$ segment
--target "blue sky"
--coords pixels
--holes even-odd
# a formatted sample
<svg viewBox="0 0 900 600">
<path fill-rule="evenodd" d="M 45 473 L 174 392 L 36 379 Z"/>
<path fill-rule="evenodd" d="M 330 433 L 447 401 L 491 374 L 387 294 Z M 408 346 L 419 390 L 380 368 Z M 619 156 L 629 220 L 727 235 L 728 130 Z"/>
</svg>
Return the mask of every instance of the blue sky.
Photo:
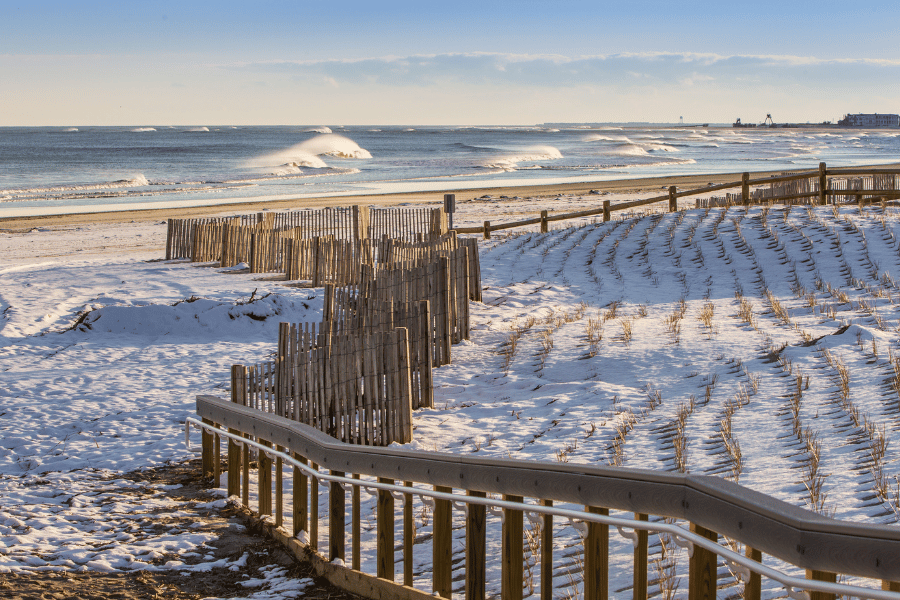
<svg viewBox="0 0 900 600">
<path fill-rule="evenodd" d="M 629 1 L 617 2 L 351 2 L 120 2 L 0 2 L 0 125 L 283 124 L 526 124 L 557 121 L 676 121 L 680 115 L 688 122 L 760 121 L 770 112 L 777 121 L 832 121 L 846 112 L 900 112 L 900 36 L 896 27 L 900 8 L 888 2 L 758 2 L 754 3 Z"/>
</svg>

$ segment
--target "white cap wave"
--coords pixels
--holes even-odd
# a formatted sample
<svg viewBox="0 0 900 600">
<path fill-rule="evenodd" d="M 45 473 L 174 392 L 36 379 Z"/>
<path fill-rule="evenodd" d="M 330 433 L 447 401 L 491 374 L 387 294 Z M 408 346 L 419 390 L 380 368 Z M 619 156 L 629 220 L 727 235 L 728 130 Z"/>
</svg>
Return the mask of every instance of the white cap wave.
<svg viewBox="0 0 900 600">
<path fill-rule="evenodd" d="M 530 163 L 550 160 L 561 159 L 563 154 L 556 148 L 551 146 L 534 146 L 512 154 L 503 156 L 497 157 L 486 162 L 483 166 L 487 168 L 498 168 L 506 170 L 515 170 L 519 163 Z"/>
<path fill-rule="evenodd" d="M 247 166 L 253 168 L 274 168 L 273 174 L 282 175 L 297 171 L 300 167 L 313 168 L 328 168 L 328 165 L 318 156 L 329 156 L 348 159 L 365 159 L 372 158 L 371 154 L 350 139 L 336 134 L 322 134 L 283 150 L 252 159 Z"/>
</svg>

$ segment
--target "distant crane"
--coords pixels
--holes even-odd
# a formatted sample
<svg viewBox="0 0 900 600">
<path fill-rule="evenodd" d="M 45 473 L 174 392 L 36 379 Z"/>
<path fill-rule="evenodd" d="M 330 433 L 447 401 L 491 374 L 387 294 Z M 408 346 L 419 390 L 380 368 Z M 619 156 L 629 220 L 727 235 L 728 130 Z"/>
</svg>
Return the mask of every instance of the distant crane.
<svg viewBox="0 0 900 600">
<path fill-rule="evenodd" d="M 763 124 L 765 126 L 773 127 L 776 125 L 775 124 L 772 119 L 771 114 L 767 113 L 766 118 Z"/>
</svg>

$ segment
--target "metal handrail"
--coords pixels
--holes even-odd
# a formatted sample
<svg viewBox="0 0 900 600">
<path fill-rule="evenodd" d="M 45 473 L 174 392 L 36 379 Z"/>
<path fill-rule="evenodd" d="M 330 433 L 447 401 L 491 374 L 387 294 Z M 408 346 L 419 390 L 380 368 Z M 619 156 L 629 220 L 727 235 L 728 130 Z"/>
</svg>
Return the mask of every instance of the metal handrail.
<svg viewBox="0 0 900 600">
<path fill-rule="evenodd" d="M 687 548 L 688 554 L 692 556 L 694 546 L 699 546 L 714 553 L 733 567 L 756 573 L 783 585 L 788 596 L 797 600 L 809 600 L 809 594 L 798 589 L 875 600 L 900 600 L 900 593 L 844 584 L 798 578 L 772 568 L 675 524 L 616 517 L 584 511 L 505 500 L 434 491 L 426 488 L 378 482 L 366 482 L 364 486 L 358 479 L 321 472 L 285 453 L 202 421 L 193 417 L 187 417 L 185 421 L 185 438 L 187 449 L 191 450 L 189 435 L 191 426 L 252 446 L 273 458 L 278 457 L 316 480 L 338 483 L 346 490 L 350 486 L 360 486 L 370 493 L 371 489 L 384 490 L 393 494 L 410 494 L 418 496 L 425 503 L 425 498 L 450 501 L 452 505 L 469 504 L 483 505 L 492 513 L 498 508 L 532 514 L 552 515 L 567 518 L 574 527 L 579 523 L 590 522 L 614 526 L 622 536 L 633 541 L 637 538 L 633 532 L 627 532 L 624 528 L 671 535 L 676 544 Z"/>
<path fill-rule="evenodd" d="M 716 477 L 665 473 L 647 470 L 505 459 L 483 459 L 444 453 L 423 453 L 400 449 L 344 444 L 310 427 L 276 415 L 266 414 L 211 396 L 197 396 L 197 412 L 200 417 L 287 448 L 330 470 L 455 488 L 535 498 L 684 519 L 800 567 L 892 581 L 900 580 L 900 528 L 845 522 L 827 518 Z"/>
</svg>

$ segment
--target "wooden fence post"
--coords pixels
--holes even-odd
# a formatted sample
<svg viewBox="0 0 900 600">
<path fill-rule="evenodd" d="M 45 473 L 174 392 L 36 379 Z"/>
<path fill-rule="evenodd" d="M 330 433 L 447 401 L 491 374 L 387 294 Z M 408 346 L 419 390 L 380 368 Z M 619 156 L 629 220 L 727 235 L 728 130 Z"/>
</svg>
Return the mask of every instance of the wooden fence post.
<svg viewBox="0 0 900 600">
<path fill-rule="evenodd" d="M 610 200 L 603 200 L 603 221 L 606 222 L 610 221 Z"/>
<path fill-rule="evenodd" d="M 541 533 L 541 569 L 540 573 L 541 583 L 541 587 L 540 594 L 541 600 L 553 600 L 554 596 L 553 583 L 553 514 L 544 514 Z M 553 507 L 552 500 L 540 500 L 542 506 Z"/>
<path fill-rule="evenodd" d="M 809 580 L 814 580 L 826 582 L 836 583 L 837 579 L 837 575 L 835 573 L 813 570 L 806 570 L 806 578 Z M 835 595 L 830 593 L 814 591 L 809 591 L 810 600 L 835 600 Z"/>
<path fill-rule="evenodd" d="M 609 596 L 608 592 L 609 572 L 609 525 L 587 521 L 587 534 L 584 541 L 584 600 L 607 600 Z M 609 515 L 608 509 L 595 507 L 586 507 L 586 511 L 597 514 Z"/>
<path fill-rule="evenodd" d="M 689 585 L 688 596 L 689 600 L 716 600 L 717 576 L 717 561 L 716 554 L 695 544 L 689 564 Z M 716 542 L 718 541 L 718 534 L 691 522 L 691 532 Z"/>
<path fill-rule="evenodd" d="M 451 598 L 452 592 L 452 509 L 451 500 L 435 499 L 433 519 L 433 571 L 432 575 L 433 583 L 433 592 L 443 598 Z M 440 486 L 435 486 L 435 492 L 452 493 L 452 488 Z"/>
<path fill-rule="evenodd" d="M 540 233 L 547 233 L 549 229 L 548 222 L 547 217 L 548 219 L 548 210 L 542 210 L 540 214 Z"/>
<path fill-rule="evenodd" d="M 308 499 L 307 476 L 298 467 L 294 467 L 292 474 L 292 508 L 293 534 L 295 538 L 300 531 L 308 531 L 308 516 L 307 511 Z M 295 452 L 292 456 L 303 464 L 306 464 L 307 460 Z"/>
<path fill-rule="evenodd" d="M 214 452 L 213 443 L 214 435 L 205 429 L 201 429 L 202 453 L 202 474 L 204 478 L 213 475 L 213 470 Z M 202 423 L 211 425 L 213 423 L 209 419 L 203 418 Z M 218 487 L 218 482 L 214 482 L 214 486 Z"/>
<path fill-rule="evenodd" d="M 345 558 L 345 492 L 341 483 L 337 482 L 331 482 L 329 489 L 329 561 L 334 561 L 337 557 L 343 561 Z M 331 471 L 331 475 L 343 477 L 344 472 Z"/>
<path fill-rule="evenodd" d="M 490 232 L 490 222 L 488 221 L 484 221 L 484 239 L 486 240 L 491 239 Z"/>
<path fill-rule="evenodd" d="M 635 529 L 634 533 L 637 537 L 636 543 L 634 547 L 633 600 L 646 600 L 647 596 L 648 578 L 648 531 L 643 529 Z M 648 514 L 635 513 L 635 519 L 641 521 L 648 521 Z"/>
<path fill-rule="evenodd" d="M 827 187 L 827 177 L 826 162 L 819 162 L 819 205 L 825 206 L 827 202 L 827 197 L 826 193 Z"/>
<path fill-rule="evenodd" d="M 360 485 L 353 485 L 351 498 L 353 517 L 351 528 L 352 548 L 351 568 L 354 570 L 360 570 L 360 557 L 361 527 L 360 496 Z M 360 480 L 360 475 L 354 473 L 353 479 Z"/>
<path fill-rule="evenodd" d="M 523 542 L 523 514 L 521 510 L 503 509 L 502 537 L 501 600 L 521 600 L 523 596 L 523 563 L 524 559 Z M 504 501 L 523 503 L 522 496 L 504 495 Z"/>
<path fill-rule="evenodd" d="M 413 509 L 413 497 L 411 493 L 404 493 L 403 510 L 403 553 L 404 575 L 404 585 L 412 588 L 413 582 L 413 549 L 415 533 Z M 410 481 L 405 481 L 404 484 L 407 488 L 411 488 L 414 482 Z"/>
<path fill-rule="evenodd" d="M 258 456 L 258 493 L 259 515 L 272 515 L 272 459 L 260 448 Z M 271 443 L 264 440 L 259 440 L 263 446 L 271 447 Z"/>
<path fill-rule="evenodd" d="M 313 476 L 310 481 L 309 504 L 309 546 L 314 551 L 318 551 L 318 542 L 319 500 L 318 496 L 319 484 L 318 477 Z M 315 463 L 310 463 L 310 467 L 314 472 L 318 473 L 318 465 Z"/>
<path fill-rule="evenodd" d="M 749 179 L 750 175 L 749 172 L 744 172 L 742 175 L 742 193 L 741 191 L 742 204 L 746 206 L 750 204 Z"/>
<path fill-rule="evenodd" d="M 394 581 L 395 574 L 394 563 L 394 499 L 390 491 L 384 490 L 377 490 L 377 577 Z M 379 477 L 378 481 L 382 483 L 393 484 L 395 480 Z"/>
<path fill-rule="evenodd" d="M 761 574 L 751 571 L 749 578 L 745 583 L 744 590 L 744 600 L 760 600 L 761 594 Z M 747 546 L 745 553 L 747 557 L 758 562 L 762 562 L 762 552 L 751 547 Z"/>
<path fill-rule="evenodd" d="M 485 600 L 486 576 L 486 506 L 478 504 L 467 504 L 466 528 L 465 586 L 466 592 L 465 596 L 466 600 Z M 467 491 L 468 496 L 482 498 L 486 497 L 486 493 L 477 491 Z"/>
<path fill-rule="evenodd" d="M 677 212 L 676 186 L 670 186 L 668 191 L 669 197 L 669 212 Z"/>
</svg>

